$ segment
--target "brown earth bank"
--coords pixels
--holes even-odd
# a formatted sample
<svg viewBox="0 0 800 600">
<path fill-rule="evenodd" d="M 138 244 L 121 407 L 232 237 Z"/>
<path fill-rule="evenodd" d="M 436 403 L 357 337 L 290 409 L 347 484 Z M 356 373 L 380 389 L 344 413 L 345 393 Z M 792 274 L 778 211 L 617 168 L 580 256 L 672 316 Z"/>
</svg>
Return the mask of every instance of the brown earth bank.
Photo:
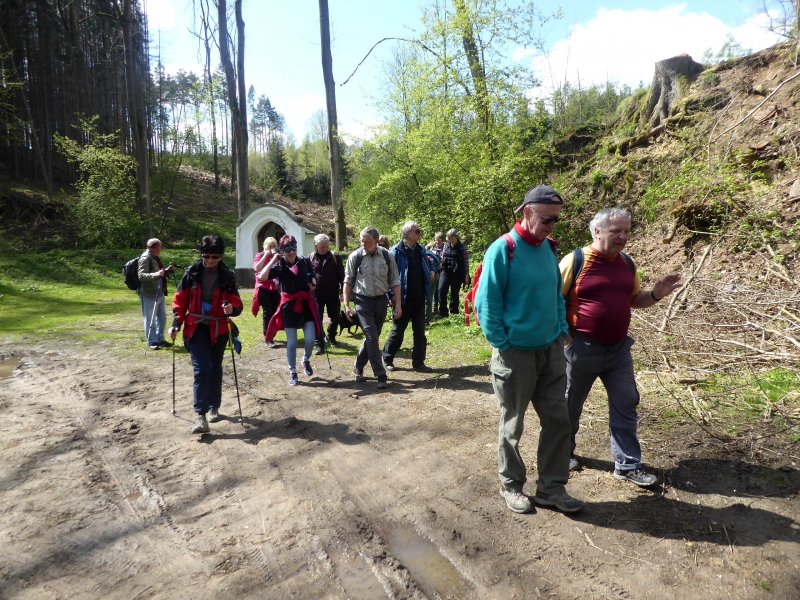
<svg viewBox="0 0 800 600">
<path fill-rule="evenodd" d="M 145 352 L 139 344 L 40 342 L 0 346 L 0 357 L 16 369 L 0 383 L 3 467 L 0 488 L 1 534 L 0 598 L 473 598 L 702 599 L 799 598 L 800 580 L 800 474 L 797 456 L 753 460 L 731 452 L 690 424 L 668 428 L 659 423 L 659 398 L 644 394 L 640 430 L 646 463 L 664 482 L 650 490 L 613 480 L 607 435 L 607 411 L 602 394 L 595 394 L 586 405 L 578 446 L 583 469 L 572 474 L 568 490 L 587 502 L 585 511 L 571 517 L 542 507 L 528 516 L 510 513 L 499 495 L 496 471 L 497 409 L 486 366 L 466 366 L 454 355 L 431 376 L 403 369 L 411 363 L 403 349 L 387 390 L 376 390 L 375 380 L 357 384 L 351 375 L 353 354 L 361 337 L 345 337 L 329 358 L 314 357 L 315 374 L 293 389 L 286 384 L 285 349 L 247 348 L 236 363 L 243 416 L 240 424 L 230 356 L 226 356 L 222 419 L 206 437 L 191 435 L 191 369 L 185 349 L 175 352 L 176 416 L 172 416 L 172 352 Z M 522 447 L 529 471 L 528 491 L 534 491 L 537 421 L 530 415 Z"/>
</svg>

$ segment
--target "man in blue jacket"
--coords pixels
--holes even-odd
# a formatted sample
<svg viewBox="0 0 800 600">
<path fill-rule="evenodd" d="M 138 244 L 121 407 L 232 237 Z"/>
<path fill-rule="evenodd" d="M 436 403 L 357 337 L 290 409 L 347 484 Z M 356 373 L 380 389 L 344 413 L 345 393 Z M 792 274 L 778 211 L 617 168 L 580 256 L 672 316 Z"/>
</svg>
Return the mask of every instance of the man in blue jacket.
<svg viewBox="0 0 800 600">
<path fill-rule="evenodd" d="M 583 508 L 583 502 L 570 496 L 565 489 L 569 474 L 570 424 L 565 395 L 566 381 L 563 343 L 568 334 L 555 241 L 549 237 L 558 222 L 563 203 L 562 197 L 551 187 L 540 185 L 529 190 L 517 212 L 522 211 L 522 216 L 509 234 L 513 241 L 513 250 L 502 237 L 495 241 L 486 251 L 476 299 L 477 314 L 485 336 L 493 349 L 490 367 L 494 389 L 500 408 L 498 464 L 502 495 L 511 511 L 522 513 L 531 512 L 533 508 L 530 498 L 522 492 L 526 479 L 526 469 L 519 450 L 519 442 L 523 432 L 526 408 L 531 404 L 539 417 L 541 427 L 537 455 L 538 481 L 534 501 L 539 505 L 554 507 L 564 512 L 574 512 Z"/>
<path fill-rule="evenodd" d="M 393 327 L 383 349 L 383 359 L 387 370 L 391 371 L 395 370 L 394 359 L 403 342 L 404 334 L 409 322 L 412 324 L 413 335 L 412 366 L 414 370 L 428 374 L 433 370 L 425 364 L 427 342 L 425 330 L 426 299 L 429 292 L 432 278 L 431 261 L 425 258 L 429 251 L 419 243 L 423 232 L 420 227 L 414 220 L 404 223 L 402 230 L 402 240 L 390 250 L 396 261 L 400 277 L 401 302 L 402 310 L 401 316 L 394 320 Z"/>
</svg>

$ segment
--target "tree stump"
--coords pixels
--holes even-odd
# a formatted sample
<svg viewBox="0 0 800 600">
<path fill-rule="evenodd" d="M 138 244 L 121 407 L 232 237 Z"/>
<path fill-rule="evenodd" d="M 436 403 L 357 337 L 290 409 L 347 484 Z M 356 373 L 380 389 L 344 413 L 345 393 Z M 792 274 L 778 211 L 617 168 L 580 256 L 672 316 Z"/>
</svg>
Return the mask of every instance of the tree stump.
<svg viewBox="0 0 800 600">
<path fill-rule="evenodd" d="M 656 63 L 654 76 L 645 115 L 651 128 L 656 127 L 668 118 L 677 102 L 681 98 L 689 84 L 694 81 L 704 68 L 701 64 L 695 62 L 688 54 L 682 54 Z"/>
</svg>

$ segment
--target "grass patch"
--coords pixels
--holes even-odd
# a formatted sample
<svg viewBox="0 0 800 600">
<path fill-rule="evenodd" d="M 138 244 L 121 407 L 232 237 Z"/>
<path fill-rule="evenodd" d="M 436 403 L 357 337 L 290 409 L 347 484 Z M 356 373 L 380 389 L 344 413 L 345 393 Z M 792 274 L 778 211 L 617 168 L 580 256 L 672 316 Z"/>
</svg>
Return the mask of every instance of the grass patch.
<svg viewBox="0 0 800 600">
<path fill-rule="evenodd" d="M 469 364 L 488 364 L 492 351 L 491 347 L 484 337 L 480 328 L 474 325 L 466 328 L 464 314 L 458 314 L 439 319 L 432 322 L 428 336 L 428 362 L 433 366 L 455 366 Z"/>
<path fill-rule="evenodd" d="M 794 417 L 800 410 L 800 374 L 784 368 L 777 368 L 757 374 L 723 374 L 714 376 L 700 386 L 700 398 L 706 412 L 725 423 L 729 433 L 738 434 L 750 430 L 756 423 L 769 424 L 779 428 L 790 428 Z"/>
<path fill-rule="evenodd" d="M 139 313 L 140 302 L 137 294 L 124 286 L 121 269 L 125 262 L 141 253 L 142 249 L 54 250 L 34 254 L 17 252 L 0 242 L 0 329 L 7 336 L 57 337 L 67 335 L 71 337 L 84 337 L 91 334 L 103 338 L 111 334 L 95 329 L 98 322 L 116 322 L 119 316 Z M 164 250 L 163 256 L 166 261 L 174 260 L 179 267 L 184 268 L 196 258 L 197 251 L 182 249 L 178 250 Z M 178 280 L 176 276 L 169 283 L 170 293 L 174 291 Z M 226 261 L 235 265 L 235 253 L 230 253 Z"/>
</svg>

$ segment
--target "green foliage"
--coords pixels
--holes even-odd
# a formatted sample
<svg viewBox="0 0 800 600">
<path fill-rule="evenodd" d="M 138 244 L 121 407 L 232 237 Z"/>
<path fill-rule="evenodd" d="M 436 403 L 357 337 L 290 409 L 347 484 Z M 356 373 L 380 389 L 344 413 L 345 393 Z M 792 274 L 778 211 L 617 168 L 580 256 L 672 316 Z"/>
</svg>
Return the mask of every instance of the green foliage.
<svg viewBox="0 0 800 600">
<path fill-rule="evenodd" d="M 708 70 L 702 73 L 700 79 L 701 84 L 705 87 L 714 87 L 719 84 L 720 78 L 717 72 Z"/>
<path fill-rule="evenodd" d="M 437 367 L 441 365 L 453 366 L 453 356 L 458 356 L 458 362 L 462 364 L 486 364 L 491 357 L 492 349 L 484 337 L 481 328 L 476 326 L 465 327 L 464 314 L 458 314 L 433 321 L 428 334 L 428 363 Z"/>
<path fill-rule="evenodd" d="M 740 373 L 715 375 L 702 385 L 702 400 L 707 410 L 725 419 L 732 431 L 745 430 L 752 419 L 783 419 L 782 415 L 793 411 L 800 407 L 800 374 L 783 368 L 775 368 L 763 373 L 755 374 Z M 778 406 L 784 407 L 788 410 L 774 410 Z"/>
<path fill-rule="evenodd" d="M 13 249 L 7 242 L 0 242 L 0 328 L 5 334 L 14 336 L 33 335 L 39 340 L 44 336 L 79 336 L 96 334 L 103 321 L 121 313 L 136 314 L 139 310 L 138 294 L 127 289 L 122 282 L 121 268 L 124 263 L 142 252 L 142 248 L 77 250 L 53 250 L 34 254 Z M 166 247 L 162 254 L 164 260 L 174 262 L 181 270 L 198 258 L 196 249 L 177 250 Z M 235 264 L 235 252 L 226 251 L 225 262 L 230 266 Z M 173 292 L 181 275 L 180 271 L 170 280 L 169 287 Z"/>
<path fill-rule="evenodd" d="M 662 174 L 656 176 L 653 183 L 646 189 L 638 205 L 638 214 L 645 222 L 653 222 L 661 215 L 667 213 L 691 230 L 700 231 L 709 231 L 716 230 L 729 220 L 732 212 L 736 207 L 735 199 L 747 186 L 747 182 L 734 164 L 722 163 L 712 168 L 705 162 L 688 158 L 683 160 L 677 170 L 665 168 Z"/>
<path fill-rule="evenodd" d="M 97 247 L 110 247 L 138 243 L 143 224 L 137 208 L 135 180 L 135 160 L 116 148 L 116 134 L 99 135 L 96 130 L 97 116 L 78 120 L 86 142 L 80 144 L 72 139 L 56 134 L 55 141 L 58 149 L 69 161 L 78 167 L 80 178 L 77 184 L 79 199 L 72 209 L 81 224 L 81 235 L 85 244 Z"/>
<path fill-rule="evenodd" d="M 744 252 L 761 249 L 768 245 L 774 245 L 790 237 L 785 234 L 781 228 L 779 212 L 774 210 L 759 212 L 754 211 L 747 214 L 739 221 L 735 236 L 736 241 L 732 249 L 738 252 Z"/>
<path fill-rule="evenodd" d="M 430 11 L 425 18 L 425 29 L 416 44 L 400 48 L 390 69 L 383 104 L 390 120 L 381 133 L 352 152 L 353 178 L 345 199 L 349 218 L 360 225 L 372 224 L 396 239 L 402 222 L 415 218 L 428 234 L 453 227 L 462 231 L 472 251 L 478 253 L 514 222 L 513 210 L 529 187 L 546 180 L 554 152 L 548 130 L 550 118 L 545 112 L 530 109 L 525 91 L 532 74 L 518 63 L 509 63 L 503 49 L 511 40 L 532 40 L 535 12 L 528 4 L 522 12 L 513 14 L 498 6 L 466 1 L 465 10 L 445 15 Z M 473 70 L 464 49 L 464 38 L 472 34 L 479 46 L 480 66 Z"/>
</svg>

